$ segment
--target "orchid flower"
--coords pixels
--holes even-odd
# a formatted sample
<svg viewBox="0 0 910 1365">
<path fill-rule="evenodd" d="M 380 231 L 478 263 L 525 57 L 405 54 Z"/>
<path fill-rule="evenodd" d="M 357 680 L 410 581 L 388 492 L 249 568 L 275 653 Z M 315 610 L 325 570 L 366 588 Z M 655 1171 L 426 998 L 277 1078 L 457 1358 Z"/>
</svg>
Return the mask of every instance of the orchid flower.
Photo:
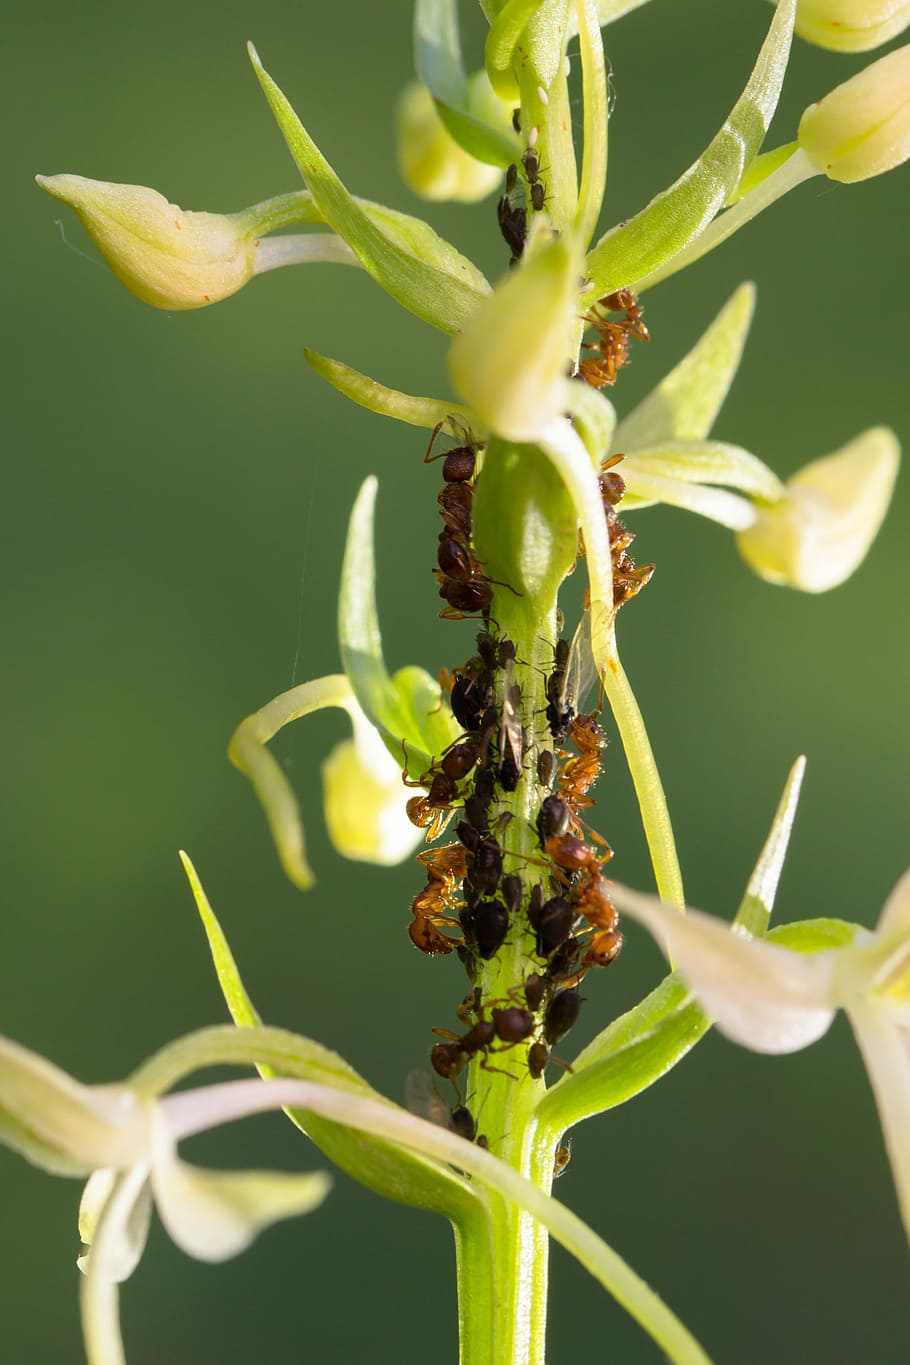
<svg viewBox="0 0 910 1365">
<path fill-rule="evenodd" d="M 616 886 L 615 900 L 621 911 L 642 923 L 661 944 L 719 1029 L 736 1043 L 760 1052 L 785 1053 L 810 1045 L 827 1031 L 838 1008 L 846 1012 L 862 1053 L 878 1108 L 904 1226 L 910 1239 L 910 870 L 898 882 L 884 905 L 875 931 L 838 921 L 820 920 L 788 925 L 771 932 L 772 941 L 751 938 L 721 921 L 692 909 L 682 916 L 650 897 Z"/>
<path fill-rule="evenodd" d="M 176 1155 L 176 1142 L 188 1132 L 213 1127 L 238 1114 L 218 1103 L 217 1088 L 195 1092 L 199 1107 L 192 1129 L 176 1123 L 175 1098 L 158 1099 L 146 1089 L 127 1086 L 83 1086 L 41 1057 L 8 1040 L 0 1038 L 0 1139 L 38 1166 L 57 1174 L 90 1175 L 80 1210 L 80 1236 L 90 1249 L 79 1261 L 84 1273 L 82 1307 L 85 1342 L 90 1365 L 120 1365 L 124 1358 L 118 1320 L 116 1285 L 132 1273 L 143 1253 L 153 1200 L 174 1243 L 199 1260 L 217 1261 L 237 1255 L 270 1223 L 317 1208 L 328 1192 L 331 1177 L 323 1173 L 293 1175 L 268 1172 L 208 1172 L 182 1162 Z M 249 1102 L 245 1112 L 257 1112 L 261 1105 Z"/>
</svg>

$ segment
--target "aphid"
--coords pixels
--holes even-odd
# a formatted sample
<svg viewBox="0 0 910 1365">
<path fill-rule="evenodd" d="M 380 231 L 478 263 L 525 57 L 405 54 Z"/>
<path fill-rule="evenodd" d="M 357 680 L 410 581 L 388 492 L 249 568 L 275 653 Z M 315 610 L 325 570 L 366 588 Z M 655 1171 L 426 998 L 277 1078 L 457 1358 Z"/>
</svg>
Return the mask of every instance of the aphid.
<svg viewBox="0 0 910 1365">
<path fill-rule="evenodd" d="M 539 909 L 529 909 L 529 921 L 536 934 L 536 951 L 539 956 L 547 958 L 557 950 L 570 934 L 576 918 L 576 910 L 566 898 L 557 896 L 544 903 Z"/>
<path fill-rule="evenodd" d="M 551 1046 L 558 1042 L 569 1032 L 576 1022 L 580 1011 L 581 999 L 576 990 L 564 990 L 553 996 L 546 1009 L 543 1024 L 543 1035 L 546 1042 Z"/>
<path fill-rule="evenodd" d="M 476 1130 L 475 1120 L 466 1106 L 458 1105 L 450 1111 L 448 1127 L 459 1136 L 470 1142 L 474 1141 Z"/>
<path fill-rule="evenodd" d="M 492 701 L 493 691 L 492 677 L 484 671 L 472 676 L 462 673 L 456 673 L 456 679 L 451 691 L 450 704 L 457 721 L 467 731 L 472 732 L 480 730 L 485 713 Z"/>
<path fill-rule="evenodd" d="M 523 886 L 520 875 L 513 873 L 507 875 L 502 878 L 499 890 L 503 900 L 511 916 L 517 915 L 520 911 L 523 892 Z"/>
<path fill-rule="evenodd" d="M 509 930 L 509 914 L 504 904 L 496 899 L 481 900 L 470 909 L 470 923 L 478 957 L 487 961 L 497 952 L 504 942 Z"/>
<path fill-rule="evenodd" d="M 536 1026 L 534 1018 L 530 1011 L 519 1007 L 492 1010 L 492 1019 L 498 1039 L 507 1043 L 515 1043 L 523 1041 L 533 1033 Z"/>
<path fill-rule="evenodd" d="M 472 861 L 465 878 L 479 891 L 492 891 L 496 889 L 502 876 L 503 854 L 500 844 L 494 837 L 489 836 L 478 841 Z"/>
<path fill-rule="evenodd" d="M 565 640 L 558 640 L 554 654 L 554 672 L 547 678 L 546 693 L 548 700 L 546 715 L 551 733 L 558 743 L 565 740 L 577 712 L 584 702 L 591 687 L 598 677 L 591 641 L 591 610 L 586 608 L 569 647 Z"/>
<path fill-rule="evenodd" d="M 523 988 L 526 1002 L 528 1009 L 535 1013 L 539 1010 L 546 991 L 546 980 L 538 973 L 534 973 L 525 980 Z"/>
<path fill-rule="evenodd" d="M 513 195 L 517 187 L 518 170 L 515 164 L 509 166 L 506 175 L 505 192 L 498 202 L 497 209 L 497 217 L 500 231 L 512 254 L 513 261 L 519 259 L 524 251 L 526 236 L 527 215 L 524 205 L 513 203 Z"/>
<path fill-rule="evenodd" d="M 537 762 L 537 775 L 539 784 L 548 788 L 552 787 L 558 768 L 558 762 L 557 755 L 551 750 L 544 749 L 539 752 Z"/>
<path fill-rule="evenodd" d="M 528 1068 L 530 1076 L 536 1080 L 542 1076 L 549 1060 L 549 1050 L 544 1043 L 537 1041 L 530 1046 L 528 1054 Z"/>
<path fill-rule="evenodd" d="M 532 209 L 536 212 L 542 211 L 546 202 L 546 192 L 543 184 L 539 180 L 530 185 L 530 198 Z"/>
<path fill-rule="evenodd" d="M 566 834 L 572 825 L 572 810 L 558 795 L 550 795 L 542 802 L 536 823 L 539 841 L 542 847 L 546 847 L 547 841 Z"/>
<path fill-rule="evenodd" d="M 450 1109 L 431 1076 L 422 1070 L 416 1069 L 409 1072 L 405 1079 L 405 1107 L 412 1113 L 441 1127 L 449 1127 Z"/>
<path fill-rule="evenodd" d="M 585 974 L 586 968 L 578 966 L 582 953 L 582 945 L 574 935 L 569 935 L 549 958 L 546 977 L 548 985 L 568 988 L 578 984 Z"/>
<path fill-rule="evenodd" d="M 497 770 L 497 778 L 504 791 L 512 793 L 516 790 L 521 773 L 524 753 L 524 740 L 520 714 L 521 695 L 519 685 L 513 681 L 511 675 L 511 661 L 506 666 L 506 680 L 504 689 L 499 748 L 500 760 Z"/>
<path fill-rule="evenodd" d="M 530 145 L 522 156 L 522 162 L 529 185 L 532 185 L 538 181 L 540 165 L 536 147 Z"/>
<path fill-rule="evenodd" d="M 572 1147 L 572 1142 L 571 1137 L 564 1137 L 557 1148 L 554 1155 L 553 1178 L 557 1179 L 563 1174 L 571 1159 Z"/>
</svg>

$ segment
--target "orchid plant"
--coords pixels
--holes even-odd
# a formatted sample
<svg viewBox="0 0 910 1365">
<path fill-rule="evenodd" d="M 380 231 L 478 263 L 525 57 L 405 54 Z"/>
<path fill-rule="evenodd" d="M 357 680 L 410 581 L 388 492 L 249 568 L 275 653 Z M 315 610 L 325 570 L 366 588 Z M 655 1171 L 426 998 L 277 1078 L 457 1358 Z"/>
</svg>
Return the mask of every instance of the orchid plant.
<svg viewBox="0 0 910 1365">
<path fill-rule="evenodd" d="M 898 438 L 883 426 L 860 433 L 784 482 L 755 454 L 710 434 L 742 354 L 756 299 L 743 284 L 688 353 L 635 409 L 619 418 L 609 396 L 632 350 L 649 338 L 641 304 L 654 286 L 712 250 L 784 194 L 815 175 L 850 184 L 894 168 L 910 157 L 910 47 L 895 48 L 806 110 L 790 143 L 765 147 L 795 32 L 825 47 L 864 52 L 910 26 L 910 5 L 879 0 L 779 0 L 744 90 L 699 159 L 636 215 L 598 234 L 607 180 L 609 105 L 603 30 L 646 0 L 481 0 L 489 26 L 481 65 L 465 70 L 454 0 L 416 0 L 416 80 L 398 102 L 399 162 L 406 182 L 429 199 L 477 202 L 494 193 L 509 266 L 497 283 L 421 220 L 349 192 L 251 46 L 252 66 L 305 185 L 231 215 L 183 211 L 154 190 L 63 175 L 38 176 L 40 186 L 75 209 L 112 271 L 140 299 L 171 312 L 215 304 L 275 267 L 330 261 L 363 270 L 402 307 L 449 336 L 452 395 L 420 398 L 309 350 L 311 369 L 354 403 L 427 433 L 427 460 L 443 460 L 437 576 L 444 617 L 473 621 L 477 643 L 465 663 L 435 678 L 416 665 L 387 671 L 376 604 L 373 531 L 377 484 L 370 478 L 354 498 L 338 600 L 340 671 L 285 691 L 239 724 L 228 751 L 261 802 L 285 873 L 303 891 L 317 896 L 295 792 L 268 745 L 282 727 L 327 707 L 346 711 L 354 732 L 324 762 L 326 826 L 340 855 L 381 864 L 399 863 L 424 843 L 410 926 L 412 944 L 429 956 L 457 956 L 467 976 L 458 1032 L 443 1034 L 401 1109 L 319 1042 L 263 1025 L 190 858 L 182 856 L 231 1021 L 170 1043 L 118 1086 L 84 1086 L 15 1042 L 0 1041 L 0 1139 L 51 1173 L 87 1178 L 80 1220 L 84 1343 L 89 1365 L 124 1362 L 117 1286 L 138 1267 L 154 1205 L 174 1242 L 200 1260 L 237 1255 L 270 1222 L 311 1210 L 330 1195 L 326 1158 L 381 1195 L 444 1215 L 455 1230 L 462 1365 L 540 1365 L 545 1356 L 549 1237 L 564 1245 L 677 1365 L 704 1365 L 710 1358 L 675 1314 L 604 1240 L 550 1193 L 569 1129 L 638 1095 L 683 1059 L 713 1024 L 746 1047 L 781 1053 L 814 1043 L 842 1007 L 854 1028 L 877 1102 L 904 1226 L 910 1236 L 910 873 L 897 883 L 874 933 L 827 916 L 768 930 L 804 771 L 797 760 L 732 924 L 689 911 L 658 767 L 617 643 L 617 614 L 645 588 L 654 566 L 634 564 L 625 518 L 660 503 L 708 517 L 733 531 L 744 559 L 766 581 L 815 594 L 837 587 L 863 562 L 887 510 L 899 464 Z M 621 950 L 620 914 L 642 921 L 668 952 L 670 973 L 575 1056 L 566 1040 L 578 1014 L 580 981 L 614 963 Z M 177 1157 L 180 1140 L 243 1116 L 280 1108 L 309 1140 L 302 1173 L 201 1171 Z M 623 888 L 607 876 L 611 848 L 588 821 L 608 729 L 618 736 L 632 775 L 658 895 Z M 558 594 L 582 555 L 588 588 L 580 620 L 564 622 Z M 214 1064 L 256 1070 L 259 1076 L 174 1090 Z M 580 73 L 581 127 L 575 124 L 570 48 Z"/>
</svg>

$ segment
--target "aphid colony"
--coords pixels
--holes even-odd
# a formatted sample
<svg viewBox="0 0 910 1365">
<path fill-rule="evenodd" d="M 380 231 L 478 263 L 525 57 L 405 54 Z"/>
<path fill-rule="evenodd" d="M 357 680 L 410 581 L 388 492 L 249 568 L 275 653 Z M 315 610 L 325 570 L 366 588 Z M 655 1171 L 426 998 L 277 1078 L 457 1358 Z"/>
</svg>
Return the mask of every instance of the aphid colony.
<svg viewBox="0 0 910 1365">
<path fill-rule="evenodd" d="M 552 1050 L 576 1023 L 581 1003 L 578 987 L 588 970 L 612 963 L 623 944 L 603 868 L 613 855 L 610 846 L 584 824 L 606 739 L 595 712 L 578 712 L 588 683 L 597 678 L 590 649 L 590 616 L 587 611 L 572 641 L 557 640 L 550 669 L 541 679 L 538 701 L 521 693 L 516 647 L 489 617 L 494 593 L 472 544 L 472 509 L 479 448 L 469 437 L 443 455 L 432 455 L 436 429 L 425 460 L 442 459 L 443 485 L 438 498 L 443 523 L 435 570 L 445 618 L 481 617 L 474 656 L 440 677 L 462 734 L 417 778 L 404 774 L 406 784 L 422 789 L 407 804 L 408 817 L 434 840 L 455 820 L 456 841 L 419 853 L 427 881 L 411 902 L 410 940 L 427 956 L 458 954 L 474 987 L 457 1012 L 465 1031 L 434 1030 L 443 1037 L 430 1052 L 434 1071 L 458 1089 L 458 1103 L 450 1112 L 450 1127 L 476 1141 L 476 1122 L 463 1102 L 457 1079 L 469 1062 L 514 1076 L 517 1057 L 535 1080 L 542 1077 Z M 632 538 L 615 515 L 625 485 L 614 469 L 618 456 L 604 465 L 600 481 L 613 558 L 615 605 L 635 595 L 653 573 L 652 564 L 636 568 L 627 553 Z M 506 999 L 484 999 L 475 981 L 480 967 L 508 943 L 525 942 L 527 973 Z M 517 853 L 513 815 L 502 803 L 524 781 L 530 783 L 536 805 L 532 839 L 519 840 L 525 851 Z"/>
<path fill-rule="evenodd" d="M 497 204 L 497 218 L 500 231 L 511 253 L 511 265 L 515 265 L 524 252 L 527 234 L 527 222 L 528 204 L 532 212 L 540 212 L 544 209 L 547 197 L 545 187 L 540 178 L 540 166 L 535 135 L 521 158 L 521 163 L 524 174 L 524 182 L 520 184 L 518 164 L 511 164 L 506 173 L 504 192 Z"/>
</svg>

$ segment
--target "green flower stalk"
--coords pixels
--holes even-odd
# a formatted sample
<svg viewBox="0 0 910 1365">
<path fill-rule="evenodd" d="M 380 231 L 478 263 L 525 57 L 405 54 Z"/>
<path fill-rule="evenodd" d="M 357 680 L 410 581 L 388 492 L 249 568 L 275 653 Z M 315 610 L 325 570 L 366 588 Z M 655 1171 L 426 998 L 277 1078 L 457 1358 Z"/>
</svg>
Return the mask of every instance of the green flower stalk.
<svg viewBox="0 0 910 1365">
<path fill-rule="evenodd" d="M 345 710 L 353 728 L 321 768 L 328 837 L 342 856 L 389 866 L 426 840 L 408 933 L 423 954 L 461 962 L 469 990 L 428 1054 L 435 1076 L 413 1083 L 436 1123 L 400 1109 L 319 1043 L 263 1026 L 194 867 L 182 856 L 233 1026 L 177 1040 L 116 1089 L 83 1087 L 15 1044 L 0 1044 L 0 1138 L 52 1171 L 91 1176 L 83 1203 L 85 1337 L 90 1365 L 122 1365 L 116 1286 L 140 1258 L 153 1199 L 177 1244 L 208 1260 L 236 1253 L 274 1219 L 315 1207 L 328 1190 L 323 1175 L 198 1174 L 176 1159 L 178 1140 L 248 1113 L 281 1107 L 325 1155 L 377 1193 L 447 1217 L 456 1239 L 461 1365 L 544 1365 L 550 1235 L 555 1236 L 612 1293 L 675 1365 L 711 1365 L 702 1347 L 618 1255 L 549 1194 L 567 1129 L 632 1098 L 678 1064 L 712 1023 L 749 1045 L 775 1052 L 813 1042 L 844 1007 L 870 1066 L 905 1223 L 909 1217 L 907 1064 L 907 885 L 900 883 L 874 936 L 824 919 L 764 941 L 796 808 L 803 764 L 793 768 L 731 931 L 686 909 L 681 872 L 657 762 L 617 645 L 619 614 L 648 584 L 656 565 L 634 563 L 628 517 L 660 503 L 711 518 L 733 531 L 744 559 L 767 581 L 814 593 L 835 587 L 860 567 L 887 512 L 900 460 L 897 437 L 876 426 L 785 480 L 745 447 L 712 434 L 751 324 L 755 289 L 742 285 L 687 354 L 634 410 L 618 417 L 611 394 L 660 312 L 638 295 L 703 256 L 793 186 L 817 173 L 847 183 L 892 170 L 910 155 L 907 47 L 889 54 L 806 110 L 793 143 L 765 149 L 795 32 L 852 51 L 885 40 L 907 24 L 907 5 L 781 0 L 740 95 L 699 158 L 645 207 L 596 237 L 607 186 L 609 101 L 602 29 L 645 0 L 511 0 L 483 5 L 489 24 L 480 71 L 465 68 L 453 0 L 418 0 L 414 25 L 418 81 L 398 100 L 399 167 L 410 188 L 429 199 L 477 202 L 497 188 L 496 224 L 507 249 L 496 281 L 421 220 L 353 195 L 251 46 L 251 63 L 304 185 L 233 215 L 183 212 L 155 191 L 56 175 L 38 183 L 74 208 L 112 270 L 138 298 L 178 311 L 223 300 L 267 268 L 318 260 L 354 264 L 408 312 L 450 337 L 447 368 L 456 397 L 411 395 L 308 349 L 309 366 L 357 404 L 431 434 L 424 460 L 438 471 L 435 579 L 445 621 L 472 621 L 473 652 L 437 679 L 415 664 L 388 672 L 379 624 L 372 539 L 377 480 L 363 483 L 351 513 L 337 609 L 340 671 L 284 691 L 239 724 L 228 753 L 261 802 L 285 872 L 302 891 L 314 886 L 296 794 L 268 744 L 285 725 L 328 707 Z M 576 1056 L 568 1040 L 589 984 L 621 954 L 621 910 L 655 931 L 675 966 L 632 1010 L 604 1024 Z M 608 840 L 590 824 L 594 788 L 611 730 L 625 753 L 652 862 L 658 899 L 614 884 Z M 257 1068 L 258 1078 L 168 1093 L 195 1070 L 224 1063 Z M 578 620 L 563 620 L 562 585 L 580 563 L 587 588 Z M 577 35 L 581 101 L 570 86 L 569 42 Z"/>
</svg>

